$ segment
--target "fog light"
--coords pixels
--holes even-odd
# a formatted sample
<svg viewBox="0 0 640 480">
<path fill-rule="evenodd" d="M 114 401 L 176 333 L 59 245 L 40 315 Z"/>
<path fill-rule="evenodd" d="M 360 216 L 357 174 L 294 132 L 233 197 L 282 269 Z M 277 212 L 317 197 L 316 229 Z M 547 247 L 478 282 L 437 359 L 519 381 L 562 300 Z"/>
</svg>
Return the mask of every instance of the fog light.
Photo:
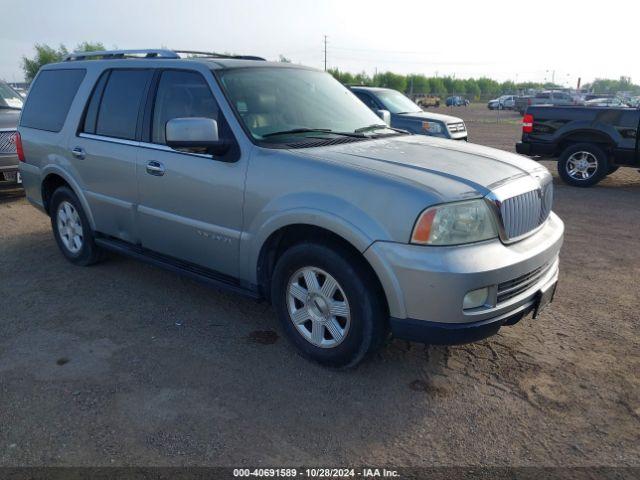
<svg viewBox="0 0 640 480">
<path fill-rule="evenodd" d="M 489 292 L 489 287 L 485 287 L 479 289 L 468 292 L 465 296 L 463 300 L 463 309 L 465 310 L 480 307 L 486 304 L 488 298 Z"/>
</svg>

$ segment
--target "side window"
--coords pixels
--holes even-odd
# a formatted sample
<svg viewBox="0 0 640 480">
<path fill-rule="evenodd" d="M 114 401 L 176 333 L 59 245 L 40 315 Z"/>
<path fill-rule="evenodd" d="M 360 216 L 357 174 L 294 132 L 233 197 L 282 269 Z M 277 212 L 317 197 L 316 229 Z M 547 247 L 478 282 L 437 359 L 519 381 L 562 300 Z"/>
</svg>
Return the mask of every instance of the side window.
<svg viewBox="0 0 640 480">
<path fill-rule="evenodd" d="M 170 120 L 176 118 L 203 117 L 214 119 L 220 124 L 218 117 L 218 106 L 208 85 L 202 75 L 196 72 L 189 71 L 167 70 L 162 73 L 158 85 L 152 120 L 152 143 L 166 144 L 165 133 L 166 123 Z"/>
<path fill-rule="evenodd" d="M 355 94 L 366 106 L 375 111 L 379 109 L 379 108 L 371 96 L 365 93 L 359 92 L 354 92 Z"/>
<path fill-rule="evenodd" d="M 34 84 L 31 88 L 21 118 L 21 126 L 54 132 L 58 132 L 62 129 L 72 102 L 86 73 L 84 69 L 60 69 L 58 70 L 47 70 L 40 72 Z"/>
<path fill-rule="evenodd" d="M 145 97 L 147 86 L 152 75 L 152 70 L 112 70 L 109 75 L 98 107 L 95 125 L 95 133 L 99 135 L 132 140 L 136 139 L 136 131 L 141 103 Z M 85 128 L 92 127 L 88 114 L 85 123 Z M 102 89 L 96 88 L 93 96 L 99 95 Z M 86 113 L 91 113 L 93 97 Z"/>
</svg>

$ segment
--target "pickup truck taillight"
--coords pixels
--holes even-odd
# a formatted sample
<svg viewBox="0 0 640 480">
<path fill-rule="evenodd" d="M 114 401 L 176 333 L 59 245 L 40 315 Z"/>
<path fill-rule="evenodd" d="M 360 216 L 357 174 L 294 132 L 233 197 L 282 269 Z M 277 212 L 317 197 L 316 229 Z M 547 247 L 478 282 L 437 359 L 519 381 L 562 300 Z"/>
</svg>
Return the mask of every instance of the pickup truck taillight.
<svg viewBox="0 0 640 480">
<path fill-rule="evenodd" d="M 525 114 L 523 118 L 522 123 L 522 129 L 523 133 L 531 133 L 533 130 L 533 124 L 534 120 L 533 115 L 529 114 Z"/>
<path fill-rule="evenodd" d="M 21 139 L 20 133 L 16 132 L 14 136 L 14 139 L 16 150 L 17 155 L 20 162 L 25 162 L 25 157 Z"/>
</svg>

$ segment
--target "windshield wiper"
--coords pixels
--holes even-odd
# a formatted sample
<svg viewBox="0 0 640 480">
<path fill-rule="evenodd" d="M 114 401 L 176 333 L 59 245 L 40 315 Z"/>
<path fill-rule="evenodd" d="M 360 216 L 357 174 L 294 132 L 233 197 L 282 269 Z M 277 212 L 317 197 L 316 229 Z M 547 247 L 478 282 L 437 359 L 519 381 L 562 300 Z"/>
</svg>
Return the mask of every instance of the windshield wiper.
<svg viewBox="0 0 640 480">
<path fill-rule="evenodd" d="M 354 137 L 359 138 L 364 137 L 356 132 L 344 132 L 334 131 L 330 129 L 326 128 L 313 128 L 301 127 L 303 128 L 298 128 L 287 130 L 272 132 L 262 135 L 263 139 L 264 138 L 281 135 L 291 134 L 306 133 L 327 133 L 337 135 Z"/>
<path fill-rule="evenodd" d="M 359 133 L 373 130 L 382 129 L 386 129 L 389 127 L 385 124 L 374 124 L 367 126 L 358 128 L 354 130 L 354 133 Z"/>
<path fill-rule="evenodd" d="M 385 128 L 383 129 L 391 130 L 395 132 L 404 134 L 408 134 L 411 133 L 406 130 L 401 129 L 389 126 L 390 125 L 383 124 L 385 125 L 379 124 L 375 124 L 373 125 L 368 126 L 364 127 L 361 127 L 355 130 L 356 133 L 359 133 L 372 130 L 380 129 Z"/>
</svg>

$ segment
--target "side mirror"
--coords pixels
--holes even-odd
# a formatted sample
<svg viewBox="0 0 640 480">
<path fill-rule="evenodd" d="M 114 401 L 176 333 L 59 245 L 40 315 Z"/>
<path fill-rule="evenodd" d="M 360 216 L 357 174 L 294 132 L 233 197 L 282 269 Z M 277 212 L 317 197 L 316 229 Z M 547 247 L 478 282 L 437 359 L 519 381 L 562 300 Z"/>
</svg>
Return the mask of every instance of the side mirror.
<svg viewBox="0 0 640 480">
<path fill-rule="evenodd" d="M 191 118 L 175 118 L 168 121 L 165 128 L 165 136 L 167 145 L 172 148 L 188 148 L 203 149 L 211 153 L 224 153 L 229 147 L 228 143 L 219 138 L 218 125 L 216 121 L 209 118 L 193 117 Z"/>
<path fill-rule="evenodd" d="M 391 123 L 391 115 L 390 111 L 386 110 L 378 110 L 375 112 L 389 127 Z"/>
</svg>

